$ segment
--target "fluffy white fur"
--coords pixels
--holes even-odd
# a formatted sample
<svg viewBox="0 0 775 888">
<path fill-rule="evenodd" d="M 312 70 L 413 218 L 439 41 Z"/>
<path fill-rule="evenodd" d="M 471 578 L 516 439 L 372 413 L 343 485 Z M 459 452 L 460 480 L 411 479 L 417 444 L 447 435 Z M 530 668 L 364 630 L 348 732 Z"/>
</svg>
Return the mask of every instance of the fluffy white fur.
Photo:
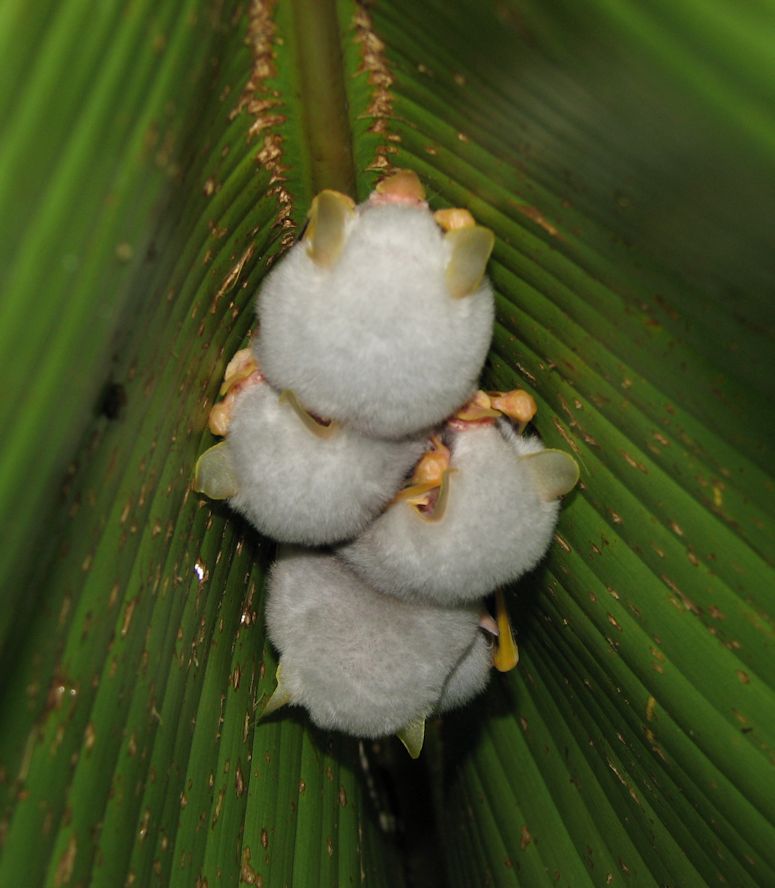
<svg viewBox="0 0 775 888">
<path fill-rule="evenodd" d="M 289 404 L 279 402 L 277 393 L 267 384 L 259 383 L 248 388 L 237 397 L 227 443 L 240 491 L 230 501 L 231 506 L 248 518 L 261 532 L 280 541 L 318 545 L 341 541 L 355 536 L 381 511 L 400 486 L 405 475 L 423 451 L 423 440 L 384 441 L 367 438 L 343 426 L 324 439 L 316 437 L 302 422 Z"/>
<path fill-rule="evenodd" d="M 444 274 L 452 249 L 426 207 L 396 204 L 374 205 L 361 204 L 348 228 L 346 242 L 338 261 L 330 268 L 318 267 L 308 255 L 305 242 L 297 244 L 267 278 L 258 301 L 261 336 L 254 349 L 268 381 L 277 389 L 291 388 L 305 405 L 316 414 L 346 422 L 365 433 L 384 438 L 398 438 L 438 424 L 471 396 L 490 343 L 494 311 L 492 289 L 485 278 L 475 294 L 455 300 L 447 290 Z"/>
<path fill-rule="evenodd" d="M 478 599 L 536 566 L 549 546 L 559 511 L 559 501 L 545 502 L 539 496 L 532 468 L 519 457 L 544 449 L 537 438 L 524 438 L 490 425 L 450 433 L 452 473 L 449 478 L 449 493 L 444 517 L 436 523 L 423 520 L 411 505 L 401 501 L 388 508 L 361 536 L 340 548 L 339 553 L 370 585 L 391 595 L 429 599 L 445 604 Z"/>
<path fill-rule="evenodd" d="M 468 648 L 448 677 L 437 706 L 437 711 L 442 712 L 462 706 L 478 695 L 485 689 L 492 671 L 492 644 L 488 642 L 484 632 L 480 630 L 477 634 L 472 645 Z"/>
<path fill-rule="evenodd" d="M 266 616 L 270 640 L 281 653 L 282 683 L 296 705 L 306 707 L 313 722 L 324 729 L 335 729 L 361 737 L 377 737 L 396 733 L 414 719 L 428 716 L 441 700 L 461 702 L 482 686 L 480 679 L 471 680 L 472 668 L 458 665 L 466 661 L 468 652 L 480 641 L 477 606 L 450 608 L 414 603 L 379 594 L 364 584 L 335 556 L 291 549 L 274 564 L 269 580 Z M 454 669 L 457 677 L 447 681 Z"/>
</svg>

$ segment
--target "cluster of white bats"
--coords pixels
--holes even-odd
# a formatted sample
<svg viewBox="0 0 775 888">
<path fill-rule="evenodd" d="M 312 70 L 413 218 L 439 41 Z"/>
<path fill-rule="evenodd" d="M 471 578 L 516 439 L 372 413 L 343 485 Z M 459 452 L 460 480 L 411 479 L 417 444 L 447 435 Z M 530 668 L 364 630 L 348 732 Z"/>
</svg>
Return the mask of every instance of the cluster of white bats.
<svg viewBox="0 0 775 888">
<path fill-rule="evenodd" d="M 430 211 L 419 178 L 405 169 L 387 177 L 360 206 L 338 191 L 322 191 L 313 201 L 304 235 L 267 277 L 258 298 L 259 334 L 229 364 L 209 428 L 225 439 L 204 453 L 197 463 L 194 488 L 214 499 L 225 499 L 261 532 L 285 544 L 270 573 L 266 605 L 267 633 L 280 654 L 276 688 L 263 714 L 287 704 L 303 705 L 316 725 L 370 739 L 397 733 L 414 757 L 420 754 L 426 717 L 462 705 L 484 689 L 493 665 L 504 671 L 516 665 L 517 652 L 500 588 L 535 566 L 550 545 L 562 496 L 578 481 L 578 466 L 568 454 L 547 448 L 523 431 L 537 409 L 528 392 L 485 393 L 476 386 L 492 337 L 495 298 L 484 272 L 495 238 L 463 209 Z M 485 597 L 496 591 L 496 619 L 486 609 Z"/>
</svg>

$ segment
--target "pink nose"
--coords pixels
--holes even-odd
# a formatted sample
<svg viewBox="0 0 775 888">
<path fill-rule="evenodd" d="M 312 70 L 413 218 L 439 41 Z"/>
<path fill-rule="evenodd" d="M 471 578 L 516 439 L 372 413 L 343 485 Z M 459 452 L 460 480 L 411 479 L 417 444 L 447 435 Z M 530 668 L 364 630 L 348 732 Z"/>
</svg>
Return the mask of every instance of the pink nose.
<svg viewBox="0 0 775 888">
<path fill-rule="evenodd" d="M 416 174 L 408 170 L 398 170 L 378 184 L 375 190 L 370 196 L 369 201 L 373 204 L 382 204 L 395 203 L 427 207 L 424 189 Z"/>
<path fill-rule="evenodd" d="M 369 198 L 369 202 L 374 205 L 399 204 L 423 207 L 429 206 L 426 201 L 417 198 L 410 195 L 397 194 L 393 193 L 381 194 L 373 191 Z"/>
</svg>

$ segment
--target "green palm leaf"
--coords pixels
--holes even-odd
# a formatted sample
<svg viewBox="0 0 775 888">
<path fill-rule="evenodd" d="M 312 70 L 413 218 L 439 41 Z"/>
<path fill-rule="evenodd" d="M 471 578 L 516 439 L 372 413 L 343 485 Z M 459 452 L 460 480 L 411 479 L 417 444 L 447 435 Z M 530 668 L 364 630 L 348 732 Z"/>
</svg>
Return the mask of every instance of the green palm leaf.
<svg viewBox="0 0 775 888">
<path fill-rule="evenodd" d="M 415 783 L 430 769 L 442 855 L 450 884 L 767 884 L 775 880 L 772 508 L 772 206 L 775 158 L 770 48 L 775 22 L 766 5 L 731 12 L 722 4 L 559 4 L 321 3 L 48 3 L 36 8 L 11 0 L 0 11 L 0 46 L 8 74 L 1 87 L 0 187 L 3 198 L 0 344 L 7 372 L 0 496 L 3 508 L 0 735 L 2 884 L 401 884 L 406 864 L 373 799 L 380 764 L 365 773 L 356 741 L 312 730 L 301 715 L 256 724 L 256 708 L 273 686 L 275 658 L 263 635 L 262 582 L 274 545 L 188 490 L 194 458 L 212 442 L 204 424 L 226 362 L 250 332 L 253 294 L 263 274 L 299 229 L 314 192 L 331 186 L 363 198 L 387 164 L 414 168 L 427 184 L 433 206 L 465 205 L 498 236 L 490 273 L 498 291 L 498 321 L 485 379 L 494 387 L 528 386 L 539 402 L 538 429 L 549 444 L 574 450 L 582 467 L 582 487 L 565 504 L 556 542 L 544 567 L 512 590 L 522 658 L 516 673 L 495 678 L 485 699 L 434 727 L 424 759 L 394 776 Z"/>
</svg>

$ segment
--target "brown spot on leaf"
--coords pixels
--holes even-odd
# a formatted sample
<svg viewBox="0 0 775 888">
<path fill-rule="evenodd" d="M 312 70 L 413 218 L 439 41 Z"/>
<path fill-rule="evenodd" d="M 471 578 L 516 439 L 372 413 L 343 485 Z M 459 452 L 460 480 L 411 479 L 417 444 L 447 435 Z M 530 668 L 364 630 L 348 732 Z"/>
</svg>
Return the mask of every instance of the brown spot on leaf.
<svg viewBox="0 0 775 888">
<path fill-rule="evenodd" d="M 263 877 L 251 866 L 251 852 L 249 846 L 245 846 L 242 853 L 240 875 L 240 880 L 250 885 L 258 886 L 258 888 L 263 888 Z"/>
<path fill-rule="evenodd" d="M 96 733 L 93 722 L 90 721 L 86 726 L 84 733 L 84 747 L 86 751 L 90 751 L 93 748 L 96 741 Z"/>
<path fill-rule="evenodd" d="M 252 257 L 255 251 L 255 243 L 250 243 L 239 258 L 226 275 L 214 297 L 210 305 L 210 313 L 215 314 L 219 304 L 224 295 L 234 289 L 245 266 Z"/>
<path fill-rule="evenodd" d="M 684 593 L 671 578 L 663 574 L 660 577 L 665 584 L 677 595 L 681 603 L 685 609 L 697 615 L 700 613 L 700 609 L 689 596 Z M 676 601 L 677 606 L 681 607 Z"/>
<path fill-rule="evenodd" d="M 515 202 L 516 209 L 523 215 L 528 218 L 548 233 L 551 237 L 557 237 L 558 233 L 558 229 L 541 213 L 539 209 L 531 205 L 519 203 Z"/>
<path fill-rule="evenodd" d="M 70 882 L 73 874 L 75 861 L 77 854 L 77 840 L 75 834 L 71 834 L 66 847 L 59 859 L 56 869 L 54 883 L 57 888 Z"/>
<path fill-rule="evenodd" d="M 576 453 L 580 453 L 580 449 L 576 441 L 565 428 L 557 416 L 552 417 L 553 424 L 558 432 L 569 447 Z"/>
<path fill-rule="evenodd" d="M 134 252 L 132 245 L 127 242 L 122 242 L 116 246 L 115 254 L 118 260 L 123 263 L 128 263 L 133 258 Z"/>
<path fill-rule="evenodd" d="M 355 31 L 355 39 L 361 48 L 362 64 L 361 70 L 366 72 L 371 91 L 371 101 L 365 113 L 367 117 L 371 117 L 376 121 L 372 126 L 372 131 L 386 130 L 387 122 L 392 115 L 392 90 L 393 78 L 386 61 L 384 44 L 375 33 L 371 19 L 364 5 L 358 3 L 354 17 Z"/>
<path fill-rule="evenodd" d="M 138 837 L 141 842 L 144 841 L 148 834 L 149 825 L 151 816 L 151 811 L 147 808 L 143 814 L 138 831 Z"/>
<path fill-rule="evenodd" d="M 643 464 L 638 461 L 627 452 L 623 452 L 623 456 L 627 464 L 645 474 L 648 474 L 648 471 L 644 464 Z"/>
<path fill-rule="evenodd" d="M 138 600 L 137 595 L 127 603 L 121 628 L 120 633 L 122 637 L 126 637 L 129 631 L 134 613 Z"/>
</svg>

